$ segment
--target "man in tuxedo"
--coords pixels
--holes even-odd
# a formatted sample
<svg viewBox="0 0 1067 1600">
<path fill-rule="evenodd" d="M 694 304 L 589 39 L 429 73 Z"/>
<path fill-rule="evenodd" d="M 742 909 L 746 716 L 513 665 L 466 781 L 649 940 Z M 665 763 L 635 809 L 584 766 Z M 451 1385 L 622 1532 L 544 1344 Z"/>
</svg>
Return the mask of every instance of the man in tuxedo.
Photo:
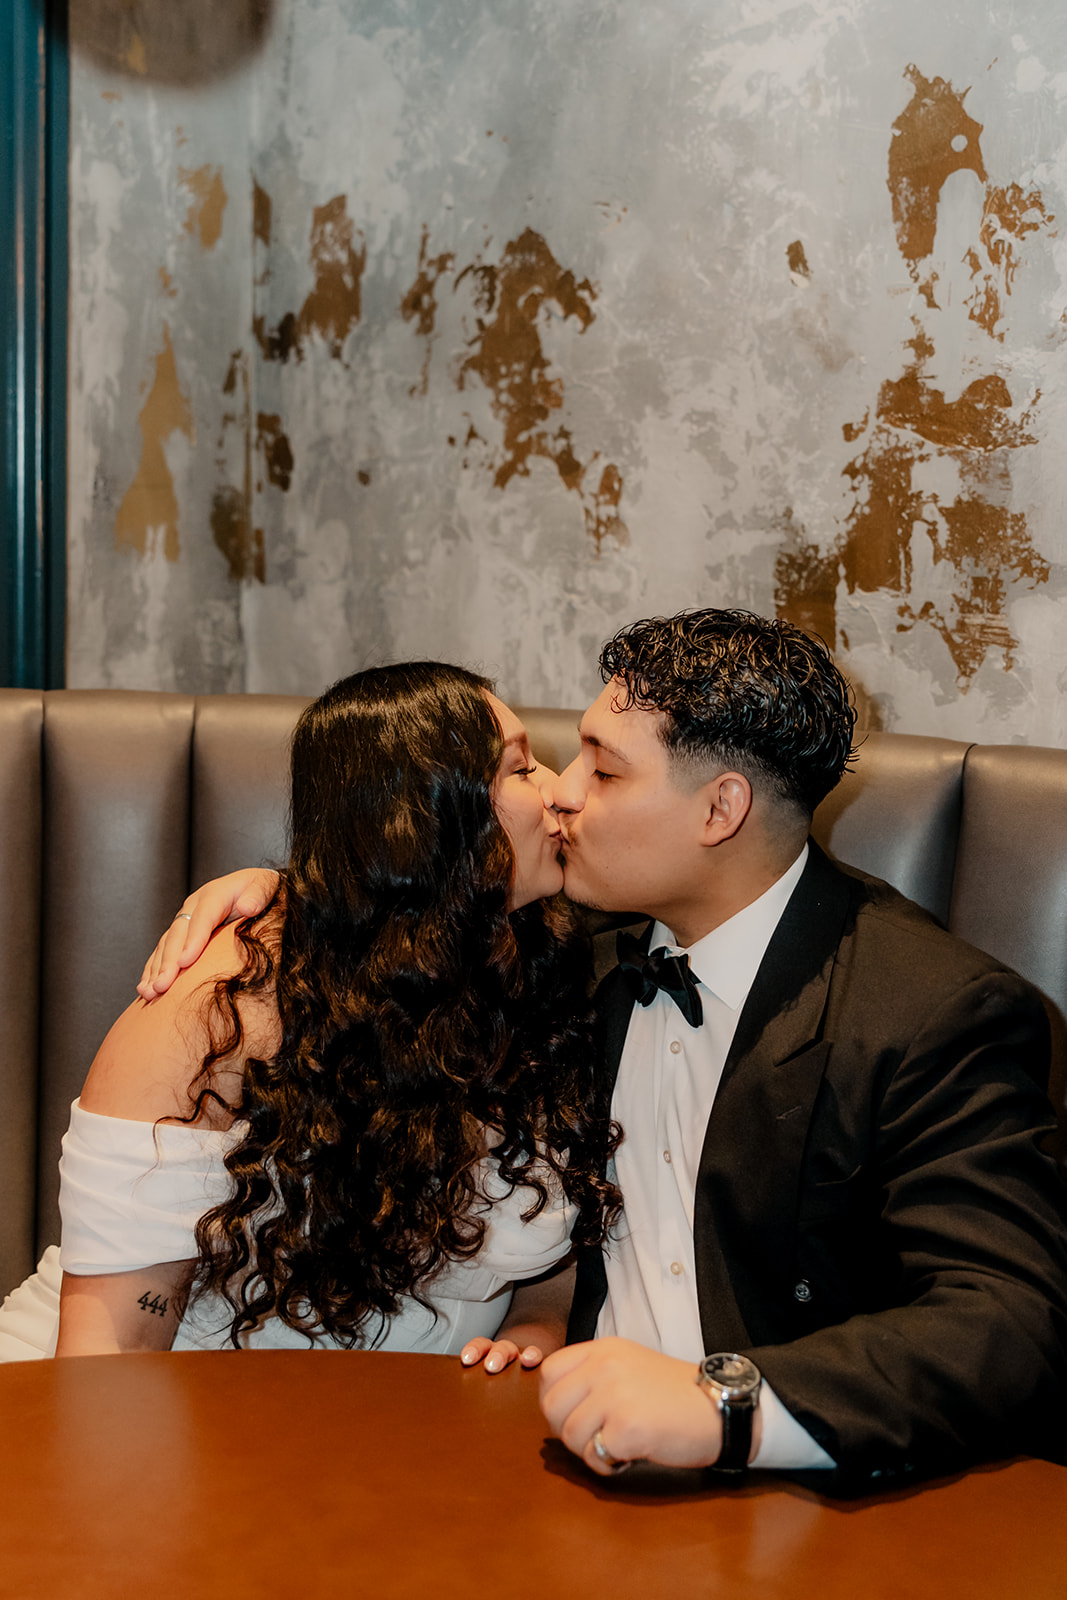
<svg viewBox="0 0 1067 1600">
<path fill-rule="evenodd" d="M 824 1487 L 859 1488 L 1020 1452 L 1062 1459 L 1067 1441 L 1067 1235 L 1061 1179 L 1037 1143 L 1053 1122 L 1043 1091 L 1050 1057 L 1047 1021 L 1037 992 L 882 883 L 829 862 L 809 838 L 810 816 L 849 764 L 854 719 L 846 686 L 825 647 L 786 623 L 708 609 L 634 624 L 609 643 L 600 660 L 606 687 L 581 720 L 582 754 L 551 786 L 565 841 L 565 892 L 580 904 L 653 918 L 642 942 L 629 942 L 597 994 L 605 1093 L 626 1134 L 614 1160 L 625 1209 L 604 1248 L 582 1251 L 565 1347 L 539 1289 L 521 1288 L 498 1340 L 472 1339 L 462 1360 L 496 1371 L 517 1357 L 541 1368 L 543 1410 L 564 1443 L 601 1474 L 641 1458 L 671 1465 L 813 1469 Z M 274 876 L 251 872 L 189 899 L 139 986 L 148 999 L 197 955 L 216 921 L 258 912 L 274 887 Z"/>
<path fill-rule="evenodd" d="M 625 1137 L 614 1160 L 625 1209 L 604 1249 L 582 1253 L 566 1345 L 541 1367 L 542 1409 L 566 1445 L 602 1474 L 640 1458 L 673 1465 L 823 1470 L 822 1484 L 865 1485 L 1020 1452 L 1063 1458 L 1067 1385 L 1067 1253 L 1061 1180 L 1035 1141 L 1053 1124 L 1046 1099 L 1048 1025 L 1038 995 L 1026 982 L 945 931 L 887 885 L 831 863 L 809 837 L 811 814 L 850 762 L 854 718 L 846 686 L 825 647 L 786 623 L 709 609 L 635 624 L 610 641 L 600 660 L 606 687 L 581 721 L 582 753 L 553 788 L 565 836 L 566 892 L 575 901 L 607 911 L 641 910 L 654 920 L 642 941 L 628 941 L 597 995 L 605 1075 Z"/>
</svg>

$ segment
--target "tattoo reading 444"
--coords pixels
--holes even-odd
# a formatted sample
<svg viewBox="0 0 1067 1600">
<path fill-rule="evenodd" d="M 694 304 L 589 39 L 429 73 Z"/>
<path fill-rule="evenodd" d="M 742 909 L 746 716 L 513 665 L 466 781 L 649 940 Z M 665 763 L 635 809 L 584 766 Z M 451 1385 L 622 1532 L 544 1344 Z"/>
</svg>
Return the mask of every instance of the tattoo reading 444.
<svg viewBox="0 0 1067 1600">
<path fill-rule="evenodd" d="M 156 1313 L 163 1316 L 167 1309 L 169 1297 L 161 1299 L 157 1295 L 150 1298 L 147 1290 L 139 1299 L 137 1303 L 145 1312 Z"/>
</svg>

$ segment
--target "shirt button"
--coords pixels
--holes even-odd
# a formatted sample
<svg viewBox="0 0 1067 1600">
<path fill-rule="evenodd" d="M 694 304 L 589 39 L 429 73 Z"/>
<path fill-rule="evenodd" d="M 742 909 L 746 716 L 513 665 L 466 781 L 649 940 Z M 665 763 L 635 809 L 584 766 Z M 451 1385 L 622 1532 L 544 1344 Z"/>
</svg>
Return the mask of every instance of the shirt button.
<svg viewBox="0 0 1067 1600">
<path fill-rule="evenodd" d="M 671 1275 L 678 1276 L 683 1273 L 684 1269 L 681 1263 L 675 1261 L 670 1264 Z"/>
<path fill-rule="evenodd" d="M 663 1152 L 663 1158 L 666 1164 L 671 1164 L 672 1159 L 670 1149 L 665 1149 Z"/>
<path fill-rule="evenodd" d="M 672 1040 L 669 1047 L 672 1054 L 676 1054 L 680 1053 L 682 1048 L 681 1043 L 677 1040 Z"/>
<path fill-rule="evenodd" d="M 795 1285 L 794 1292 L 795 1299 L 802 1303 L 809 1303 L 812 1297 L 812 1292 L 810 1284 L 807 1280 L 801 1280 Z"/>
</svg>

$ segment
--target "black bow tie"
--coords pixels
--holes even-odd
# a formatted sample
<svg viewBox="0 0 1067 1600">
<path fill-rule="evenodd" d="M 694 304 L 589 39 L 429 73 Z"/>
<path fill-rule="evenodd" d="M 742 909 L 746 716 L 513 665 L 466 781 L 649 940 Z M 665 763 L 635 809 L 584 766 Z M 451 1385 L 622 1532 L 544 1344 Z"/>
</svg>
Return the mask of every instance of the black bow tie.
<svg viewBox="0 0 1067 1600">
<path fill-rule="evenodd" d="M 639 1003 L 647 1007 L 660 989 L 670 995 L 692 1027 L 700 1027 L 703 1017 L 702 1004 L 695 977 L 690 968 L 688 955 L 668 955 L 664 946 L 649 954 L 644 953 L 637 937 L 620 931 L 617 936 L 617 955 L 624 980 Z"/>
</svg>

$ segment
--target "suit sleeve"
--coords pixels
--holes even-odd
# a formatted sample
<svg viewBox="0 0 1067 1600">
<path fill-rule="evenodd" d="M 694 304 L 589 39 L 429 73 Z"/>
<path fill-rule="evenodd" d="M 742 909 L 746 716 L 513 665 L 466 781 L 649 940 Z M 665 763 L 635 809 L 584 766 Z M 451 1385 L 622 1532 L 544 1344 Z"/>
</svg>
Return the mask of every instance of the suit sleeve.
<svg viewBox="0 0 1067 1600">
<path fill-rule="evenodd" d="M 1063 1460 L 1067 1438 L 1067 1241 L 1062 1180 L 1039 1141 L 1053 1124 L 1047 1104 L 1029 1069 L 1047 1060 L 1048 1023 L 1036 993 L 1012 975 L 993 970 L 963 984 L 928 1015 L 896 1059 L 878 1064 L 865 1159 L 838 1184 L 810 1183 L 801 1205 L 796 1244 L 795 1275 L 810 1297 L 797 1311 L 797 1337 L 749 1351 L 785 1405 L 838 1464 L 839 1487 L 871 1487 L 871 1481 L 949 1470 L 969 1461 L 1022 1453 Z M 859 1307 L 841 1318 L 837 1296 Z"/>
</svg>

